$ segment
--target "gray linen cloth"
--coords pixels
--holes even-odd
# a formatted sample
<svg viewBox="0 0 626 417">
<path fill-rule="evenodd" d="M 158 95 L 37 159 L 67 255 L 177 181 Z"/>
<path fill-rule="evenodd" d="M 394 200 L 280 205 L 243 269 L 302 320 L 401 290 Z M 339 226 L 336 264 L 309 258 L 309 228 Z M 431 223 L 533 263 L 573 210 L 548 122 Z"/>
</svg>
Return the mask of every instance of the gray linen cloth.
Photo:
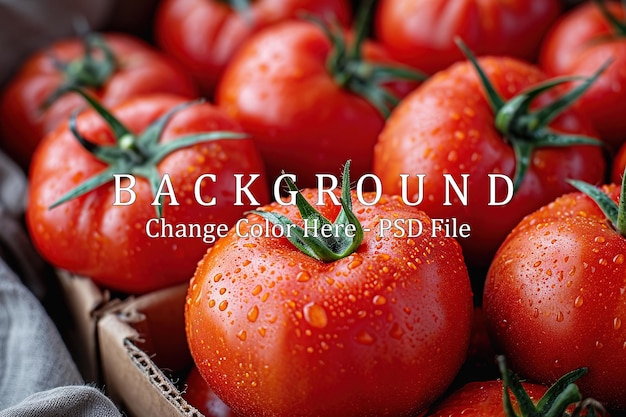
<svg viewBox="0 0 626 417">
<path fill-rule="evenodd" d="M 0 152 L 0 250 L 0 338 L 0 417 L 59 416 L 111 417 L 122 416 L 111 400 L 95 387 L 85 384 L 56 327 L 35 295 L 24 285 L 23 280 L 38 292 L 42 290 L 41 283 L 37 284 L 38 258 L 19 219 L 27 182 L 19 168 Z M 22 280 L 3 258 L 10 259 L 22 276 L 28 279 Z"/>
</svg>

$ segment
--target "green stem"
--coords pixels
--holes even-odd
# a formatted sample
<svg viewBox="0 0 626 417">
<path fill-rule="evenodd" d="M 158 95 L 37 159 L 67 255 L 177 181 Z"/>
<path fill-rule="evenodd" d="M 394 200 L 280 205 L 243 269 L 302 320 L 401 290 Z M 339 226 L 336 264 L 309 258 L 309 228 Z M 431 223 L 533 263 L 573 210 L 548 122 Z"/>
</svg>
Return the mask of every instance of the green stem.
<svg viewBox="0 0 626 417">
<path fill-rule="evenodd" d="M 107 165 L 102 172 L 71 189 L 49 207 L 51 209 L 91 191 L 113 180 L 115 174 L 137 175 L 146 179 L 150 184 L 152 191 L 155 196 L 161 179 L 156 165 L 168 155 L 180 149 L 202 143 L 211 141 L 227 139 L 243 139 L 249 137 L 243 133 L 224 131 L 200 132 L 163 143 L 159 142 L 162 132 L 174 114 L 187 107 L 201 103 L 201 101 L 194 101 L 176 106 L 149 125 L 144 131 L 137 135 L 133 134 L 129 129 L 95 99 L 80 88 L 72 87 L 71 90 L 81 95 L 102 118 L 106 121 L 117 141 L 112 145 L 100 145 L 92 142 L 86 138 L 78 130 L 76 112 L 72 115 L 69 121 L 69 129 L 85 150 Z M 155 208 L 157 216 L 162 216 L 162 206 L 158 204 Z"/>
<path fill-rule="evenodd" d="M 611 12 L 607 8 L 605 0 L 592 0 L 598 7 L 600 11 L 604 17 L 611 26 L 614 32 L 614 35 L 618 37 L 626 37 L 626 23 L 618 18 Z M 622 7 L 626 8 L 626 4 L 622 3 Z"/>
<path fill-rule="evenodd" d="M 340 199 L 342 207 L 334 222 L 327 219 L 307 201 L 297 188 L 294 182 L 287 177 L 286 181 L 290 191 L 296 193 L 296 205 L 304 222 L 304 229 L 285 216 L 274 212 L 257 210 L 249 212 L 256 214 L 289 231 L 286 235 L 287 239 L 302 252 L 309 256 L 324 262 L 331 262 L 347 257 L 359 248 L 364 236 L 362 226 L 352 210 L 352 201 L 351 197 L 349 171 L 350 161 L 347 161 L 344 168 L 342 180 L 342 193 Z"/>
<path fill-rule="evenodd" d="M 559 147 L 579 145 L 603 146 L 602 142 L 595 138 L 582 135 L 560 133 L 550 129 L 548 125 L 551 121 L 574 103 L 581 95 L 585 93 L 606 69 L 611 62 L 607 62 L 598 69 L 591 77 L 585 78 L 577 76 L 555 78 L 536 85 L 518 94 L 507 101 L 500 95 L 472 52 L 460 39 L 456 38 L 456 42 L 474 68 L 481 84 L 484 89 L 486 98 L 494 114 L 494 127 L 513 148 L 516 160 L 514 176 L 514 189 L 518 190 L 531 163 L 534 150 L 543 147 Z M 563 84 L 581 80 L 585 81 L 547 105 L 536 110 L 531 110 L 531 103 L 542 94 Z"/>
<path fill-rule="evenodd" d="M 615 203 L 612 199 L 599 188 L 595 186 L 580 180 L 567 180 L 571 185 L 591 198 L 598 206 L 607 218 L 614 229 L 622 236 L 626 237 L 626 169 L 622 178 L 619 203 Z"/>
</svg>

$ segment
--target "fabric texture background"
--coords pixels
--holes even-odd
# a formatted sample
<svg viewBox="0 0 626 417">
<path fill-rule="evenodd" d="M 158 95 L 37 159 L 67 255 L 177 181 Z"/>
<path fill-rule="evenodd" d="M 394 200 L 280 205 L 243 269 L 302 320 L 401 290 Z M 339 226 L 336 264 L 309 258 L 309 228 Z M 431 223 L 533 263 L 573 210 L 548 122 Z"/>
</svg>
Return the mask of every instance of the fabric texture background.
<svg viewBox="0 0 626 417">
<path fill-rule="evenodd" d="M 26 286 L 4 259 L 10 259 L 33 289 L 41 291 L 42 285 L 37 276 L 40 262 L 21 223 L 27 182 L 19 168 L 0 152 L 0 272 L 0 417 L 19 416 L 71 416 L 108 417 L 121 415 L 114 404 L 97 388 L 85 385 L 80 374 L 55 325 L 38 299 Z"/>
</svg>

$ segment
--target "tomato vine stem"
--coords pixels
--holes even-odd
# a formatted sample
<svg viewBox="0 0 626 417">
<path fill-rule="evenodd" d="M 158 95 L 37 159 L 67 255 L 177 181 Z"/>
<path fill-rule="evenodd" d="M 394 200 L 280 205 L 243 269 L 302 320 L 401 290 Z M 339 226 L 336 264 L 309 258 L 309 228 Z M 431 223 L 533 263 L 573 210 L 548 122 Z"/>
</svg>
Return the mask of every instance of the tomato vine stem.
<svg viewBox="0 0 626 417">
<path fill-rule="evenodd" d="M 290 178 L 286 176 L 286 181 L 290 191 L 296 193 L 296 205 L 306 225 L 307 231 L 282 214 L 268 211 L 256 210 L 250 212 L 269 220 L 272 224 L 279 225 L 292 232 L 286 236 L 291 243 L 307 255 L 324 262 L 332 262 L 346 257 L 355 251 L 362 242 L 364 235 L 362 227 L 352 210 L 352 199 L 350 189 L 350 180 L 349 173 L 350 161 L 348 160 L 344 167 L 342 178 L 342 190 L 340 200 L 342 208 L 333 223 L 326 218 L 307 201 Z M 324 228 L 331 233 L 323 232 Z"/>
<path fill-rule="evenodd" d="M 112 145 L 100 145 L 92 142 L 81 135 L 77 126 L 77 113 L 71 116 L 69 122 L 69 129 L 82 147 L 108 166 L 103 171 L 71 189 L 48 208 L 52 209 L 64 203 L 87 193 L 111 181 L 116 174 L 135 175 L 145 178 L 150 184 L 153 195 L 157 194 L 161 178 L 156 165 L 168 155 L 177 150 L 205 142 L 226 139 L 243 139 L 249 137 L 245 134 L 236 132 L 224 131 L 205 132 L 184 136 L 165 143 L 159 143 L 160 137 L 167 124 L 176 113 L 190 106 L 202 103 L 201 100 L 182 103 L 174 107 L 150 124 L 144 131 L 137 135 L 133 133 L 94 98 L 83 90 L 72 86 L 68 91 L 73 91 L 81 95 L 89 104 L 107 123 L 116 139 L 116 143 Z M 155 206 L 157 217 L 162 216 L 162 203 Z"/>
<path fill-rule="evenodd" d="M 457 37 L 456 42 L 476 71 L 481 84 L 485 91 L 487 100 L 495 115 L 494 125 L 514 150 L 516 163 L 513 181 L 515 190 L 519 189 L 525 174 L 531 163 L 532 154 L 535 149 L 545 147 L 559 147 L 579 145 L 604 146 L 602 142 L 596 138 L 583 135 L 558 132 L 551 129 L 549 125 L 556 117 L 569 107 L 592 85 L 611 63 L 611 61 L 604 63 L 591 77 L 573 76 L 554 78 L 538 84 L 520 93 L 507 101 L 503 99 L 489 79 L 471 50 Z M 547 105 L 536 110 L 530 110 L 532 102 L 540 95 L 558 86 L 576 81 L 584 81 L 579 85 L 573 88 Z"/>
</svg>

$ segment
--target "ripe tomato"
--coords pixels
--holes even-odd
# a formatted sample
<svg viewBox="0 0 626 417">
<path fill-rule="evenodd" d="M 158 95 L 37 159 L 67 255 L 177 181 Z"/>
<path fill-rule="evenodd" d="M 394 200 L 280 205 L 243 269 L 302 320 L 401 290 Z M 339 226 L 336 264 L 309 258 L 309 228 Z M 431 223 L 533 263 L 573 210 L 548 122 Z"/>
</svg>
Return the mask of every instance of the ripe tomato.
<svg viewBox="0 0 626 417">
<path fill-rule="evenodd" d="M 626 144 L 621 146 L 619 150 L 615 156 L 612 162 L 611 181 L 617 184 L 620 184 L 624 175 L 624 172 L 626 168 Z"/>
<path fill-rule="evenodd" d="M 350 20 L 351 9 L 348 0 L 261 0 L 253 2 L 246 1 L 192 0 L 163 0 L 159 5 L 155 20 L 155 37 L 158 44 L 188 69 L 202 88 L 204 94 L 211 97 L 223 70 L 235 51 L 251 36 L 262 29 L 279 22 L 296 18 L 304 11 L 322 17 L 333 16 L 345 26 Z M 247 3 L 248 10 L 235 10 L 236 3 Z"/>
<path fill-rule="evenodd" d="M 559 107 L 560 116 L 554 117 L 555 94 L 537 87 L 548 78 L 536 67 L 518 60 L 502 57 L 485 57 L 479 59 L 477 68 L 469 62 L 461 62 L 433 76 L 403 100 L 392 113 L 379 137 L 374 156 L 374 171 L 381 180 L 384 191 L 389 194 L 402 194 L 401 174 L 409 174 L 407 195 L 412 203 L 421 200 L 419 207 L 433 217 L 453 218 L 471 226 L 470 237 L 460 239 L 466 261 L 470 266 L 487 267 L 495 252 L 510 230 L 526 215 L 572 188 L 565 180 L 569 178 L 578 178 L 595 183 L 604 181 L 606 163 L 600 146 L 562 146 L 579 135 L 595 136 L 586 118 L 572 110 Z M 519 184 L 510 202 L 504 205 L 490 205 L 490 192 L 495 191 L 495 202 L 506 201 L 507 189 L 505 180 L 497 180 L 492 188 L 490 174 L 503 174 Z M 452 190 L 450 200 L 446 205 L 446 181 L 443 174 L 451 175 L 467 197 L 466 205 Z M 496 95 L 488 94 L 476 73 L 480 67 Z M 540 108 L 549 109 L 550 118 L 543 120 L 545 126 L 533 131 L 546 111 Z M 556 147 L 557 142 L 549 143 L 556 133 L 569 138 Z M 531 109 L 508 107 L 518 105 L 521 98 Z M 415 175 L 424 175 L 422 188 Z M 467 188 L 463 187 L 462 175 L 467 175 Z M 519 119 L 510 121 L 506 118 L 512 114 Z M 535 98 L 537 92 L 545 93 Z M 503 102 L 496 107 L 493 102 Z"/>
<path fill-rule="evenodd" d="M 202 377 L 195 365 L 189 373 L 185 381 L 186 388 L 183 393 L 185 400 L 199 411 L 206 417 L 237 417 L 230 408 L 219 399 Z"/>
<path fill-rule="evenodd" d="M 146 43 L 130 35 L 107 33 L 82 39 L 72 38 L 59 41 L 38 52 L 26 60 L 0 96 L 0 138 L 3 149 L 24 167 L 28 166 L 35 147 L 44 136 L 78 109 L 84 106 L 84 101 L 76 94 L 65 94 L 50 102 L 59 90 L 69 85 L 88 89 L 107 107 L 115 105 L 126 99 L 143 94 L 163 92 L 193 98 L 197 97 L 197 90 L 190 77 L 179 65 Z M 91 48 L 89 53 L 85 48 Z"/>
<path fill-rule="evenodd" d="M 540 65 L 549 75 L 590 75 L 604 62 L 611 58 L 612 63 L 599 79 L 581 98 L 577 104 L 591 119 L 594 127 L 599 133 L 601 138 L 611 145 L 616 150 L 626 139 L 626 119 L 622 116 L 626 111 L 626 73 L 623 69 L 626 65 L 626 39 L 624 35 L 626 28 L 626 14 L 620 2 L 612 2 L 601 0 L 610 14 L 623 23 L 614 25 L 609 22 L 595 2 L 589 1 L 580 5 L 567 13 L 557 22 L 546 36 L 540 54 Z"/>
<path fill-rule="evenodd" d="M 587 366 L 590 372 L 579 380 L 581 392 L 623 412 L 626 408 L 626 325 L 621 324 L 626 320 L 626 238 L 610 225 L 606 217 L 594 201 L 583 193 L 575 192 L 564 195 L 523 219 L 507 238 L 499 250 L 489 270 L 484 289 L 483 305 L 488 329 L 499 351 L 506 355 L 513 369 L 531 380 L 547 383 L 564 370 Z M 613 201 L 617 203 L 620 190 L 616 184 L 602 188 Z"/>
<path fill-rule="evenodd" d="M 148 223 L 149 219 L 157 219 L 150 182 L 136 174 L 136 200 L 130 205 L 114 205 L 115 195 L 112 174 L 105 163 L 86 151 L 65 123 L 46 136 L 34 155 L 29 177 L 30 183 L 26 216 L 31 237 L 41 254 L 54 266 L 89 277 L 102 286 L 130 293 L 142 293 L 188 280 L 210 242 L 203 242 L 205 236 L 180 238 L 155 236 L 162 233 L 160 224 Z M 164 198 L 161 217 L 172 227 L 196 223 L 201 225 L 227 223 L 229 228 L 250 206 L 244 196 L 244 206 L 235 206 L 235 173 L 262 173 L 262 162 L 251 140 L 218 140 L 174 150 L 159 161 L 145 161 L 159 150 L 161 144 L 170 146 L 183 137 L 204 132 L 225 131 L 241 132 L 240 127 L 217 108 L 208 104 L 196 104 L 178 111 L 159 133 L 146 127 L 186 100 L 175 96 L 153 95 L 131 99 L 112 109 L 113 114 L 128 128 L 129 134 L 116 127 L 115 134 L 100 115 L 93 111 L 81 112 L 76 121 L 76 128 L 92 147 L 116 144 L 129 145 L 129 139 L 133 138 L 132 149 L 136 149 L 138 138 L 148 139 L 147 131 L 155 144 L 144 144 L 140 153 L 127 152 L 118 162 L 122 164 L 118 172 L 129 174 L 133 166 L 126 163 L 136 158 L 140 161 L 138 167 L 159 177 L 169 174 L 178 205 L 169 205 L 172 196 Z M 100 179 L 101 186 L 51 209 L 50 207 L 71 189 L 94 177 Z M 217 175 L 216 181 L 201 181 L 200 194 L 205 202 L 216 197 L 216 205 L 209 207 L 200 205 L 194 196 L 194 186 L 199 177 L 207 172 Z M 261 204 L 268 200 L 265 184 L 257 180 L 249 189 Z"/>
<path fill-rule="evenodd" d="M 216 103 L 242 125 L 253 137 L 263 156 L 269 178 L 274 179 L 283 171 L 295 173 L 302 187 L 315 187 L 315 173 L 331 173 L 347 159 L 353 160 L 352 172 L 356 178 L 371 171 L 373 146 L 384 123 L 384 114 L 390 105 L 385 98 L 380 109 L 354 91 L 375 91 L 376 100 L 389 93 L 375 85 L 377 76 L 374 71 L 376 64 L 391 64 L 385 53 L 377 44 L 367 42 L 363 44 L 362 57 L 347 57 L 344 52 L 332 70 L 328 65 L 331 53 L 335 59 L 339 48 L 321 28 L 310 22 L 298 21 L 282 23 L 260 33 L 241 48 L 226 70 L 216 95 Z M 416 86 L 415 82 L 397 82 L 390 86 L 400 97 Z M 343 39 L 344 33 L 334 35 Z"/>
<path fill-rule="evenodd" d="M 449 1 L 445 0 L 380 0 L 376 16 L 375 26 L 378 39 L 387 47 L 394 58 L 430 74 L 437 72 L 464 58 L 454 42 L 456 36 L 461 37 L 471 49 L 480 55 L 509 55 L 530 61 L 534 59 L 542 38 L 552 23 L 561 13 L 561 2 L 557 0 L 532 1 L 524 0 L 480 0 Z"/>
<path fill-rule="evenodd" d="M 252 237 L 251 232 L 256 229 L 266 232 L 274 229 L 266 218 L 282 215 L 284 220 L 305 226 L 294 205 L 280 206 L 275 203 L 262 208 L 264 216 L 252 214 L 212 247 L 200 263 L 190 285 L 186 306 L 186 330 L 192 356 L 202 375 L 216 393 L 238 414 L 253 416 L 319 416 L 406 415 L 423 410 L 439 396 L 453 380 L 465 357 L 469 341 L 472 311 L 472 296 L 468 275 L 458 243 L 454 239 L 431 235 L 431 220 L 421 211 L 406 206 L 396 197 L 384 197 L 374 206 L 365 206 L 356 201 L 344 212 L 326 194 L 323 205 L 317 206 L 322 216 L 336 223 L 349 212 L 356 216 L 352 224 L 362 225 L 362 241 L 354 241 L 341 259 L 321 261 L 300 251 L 285 237 Z M 413 219 L 424 226 L 421 236 L 409 238 L 378 233 L 384 219 Z M 305 189 L 303 199 L 313 202 L 317 197 L 315 190 Z M 352 198 L 344 176 L 343 203 Z"/>
</svg>

